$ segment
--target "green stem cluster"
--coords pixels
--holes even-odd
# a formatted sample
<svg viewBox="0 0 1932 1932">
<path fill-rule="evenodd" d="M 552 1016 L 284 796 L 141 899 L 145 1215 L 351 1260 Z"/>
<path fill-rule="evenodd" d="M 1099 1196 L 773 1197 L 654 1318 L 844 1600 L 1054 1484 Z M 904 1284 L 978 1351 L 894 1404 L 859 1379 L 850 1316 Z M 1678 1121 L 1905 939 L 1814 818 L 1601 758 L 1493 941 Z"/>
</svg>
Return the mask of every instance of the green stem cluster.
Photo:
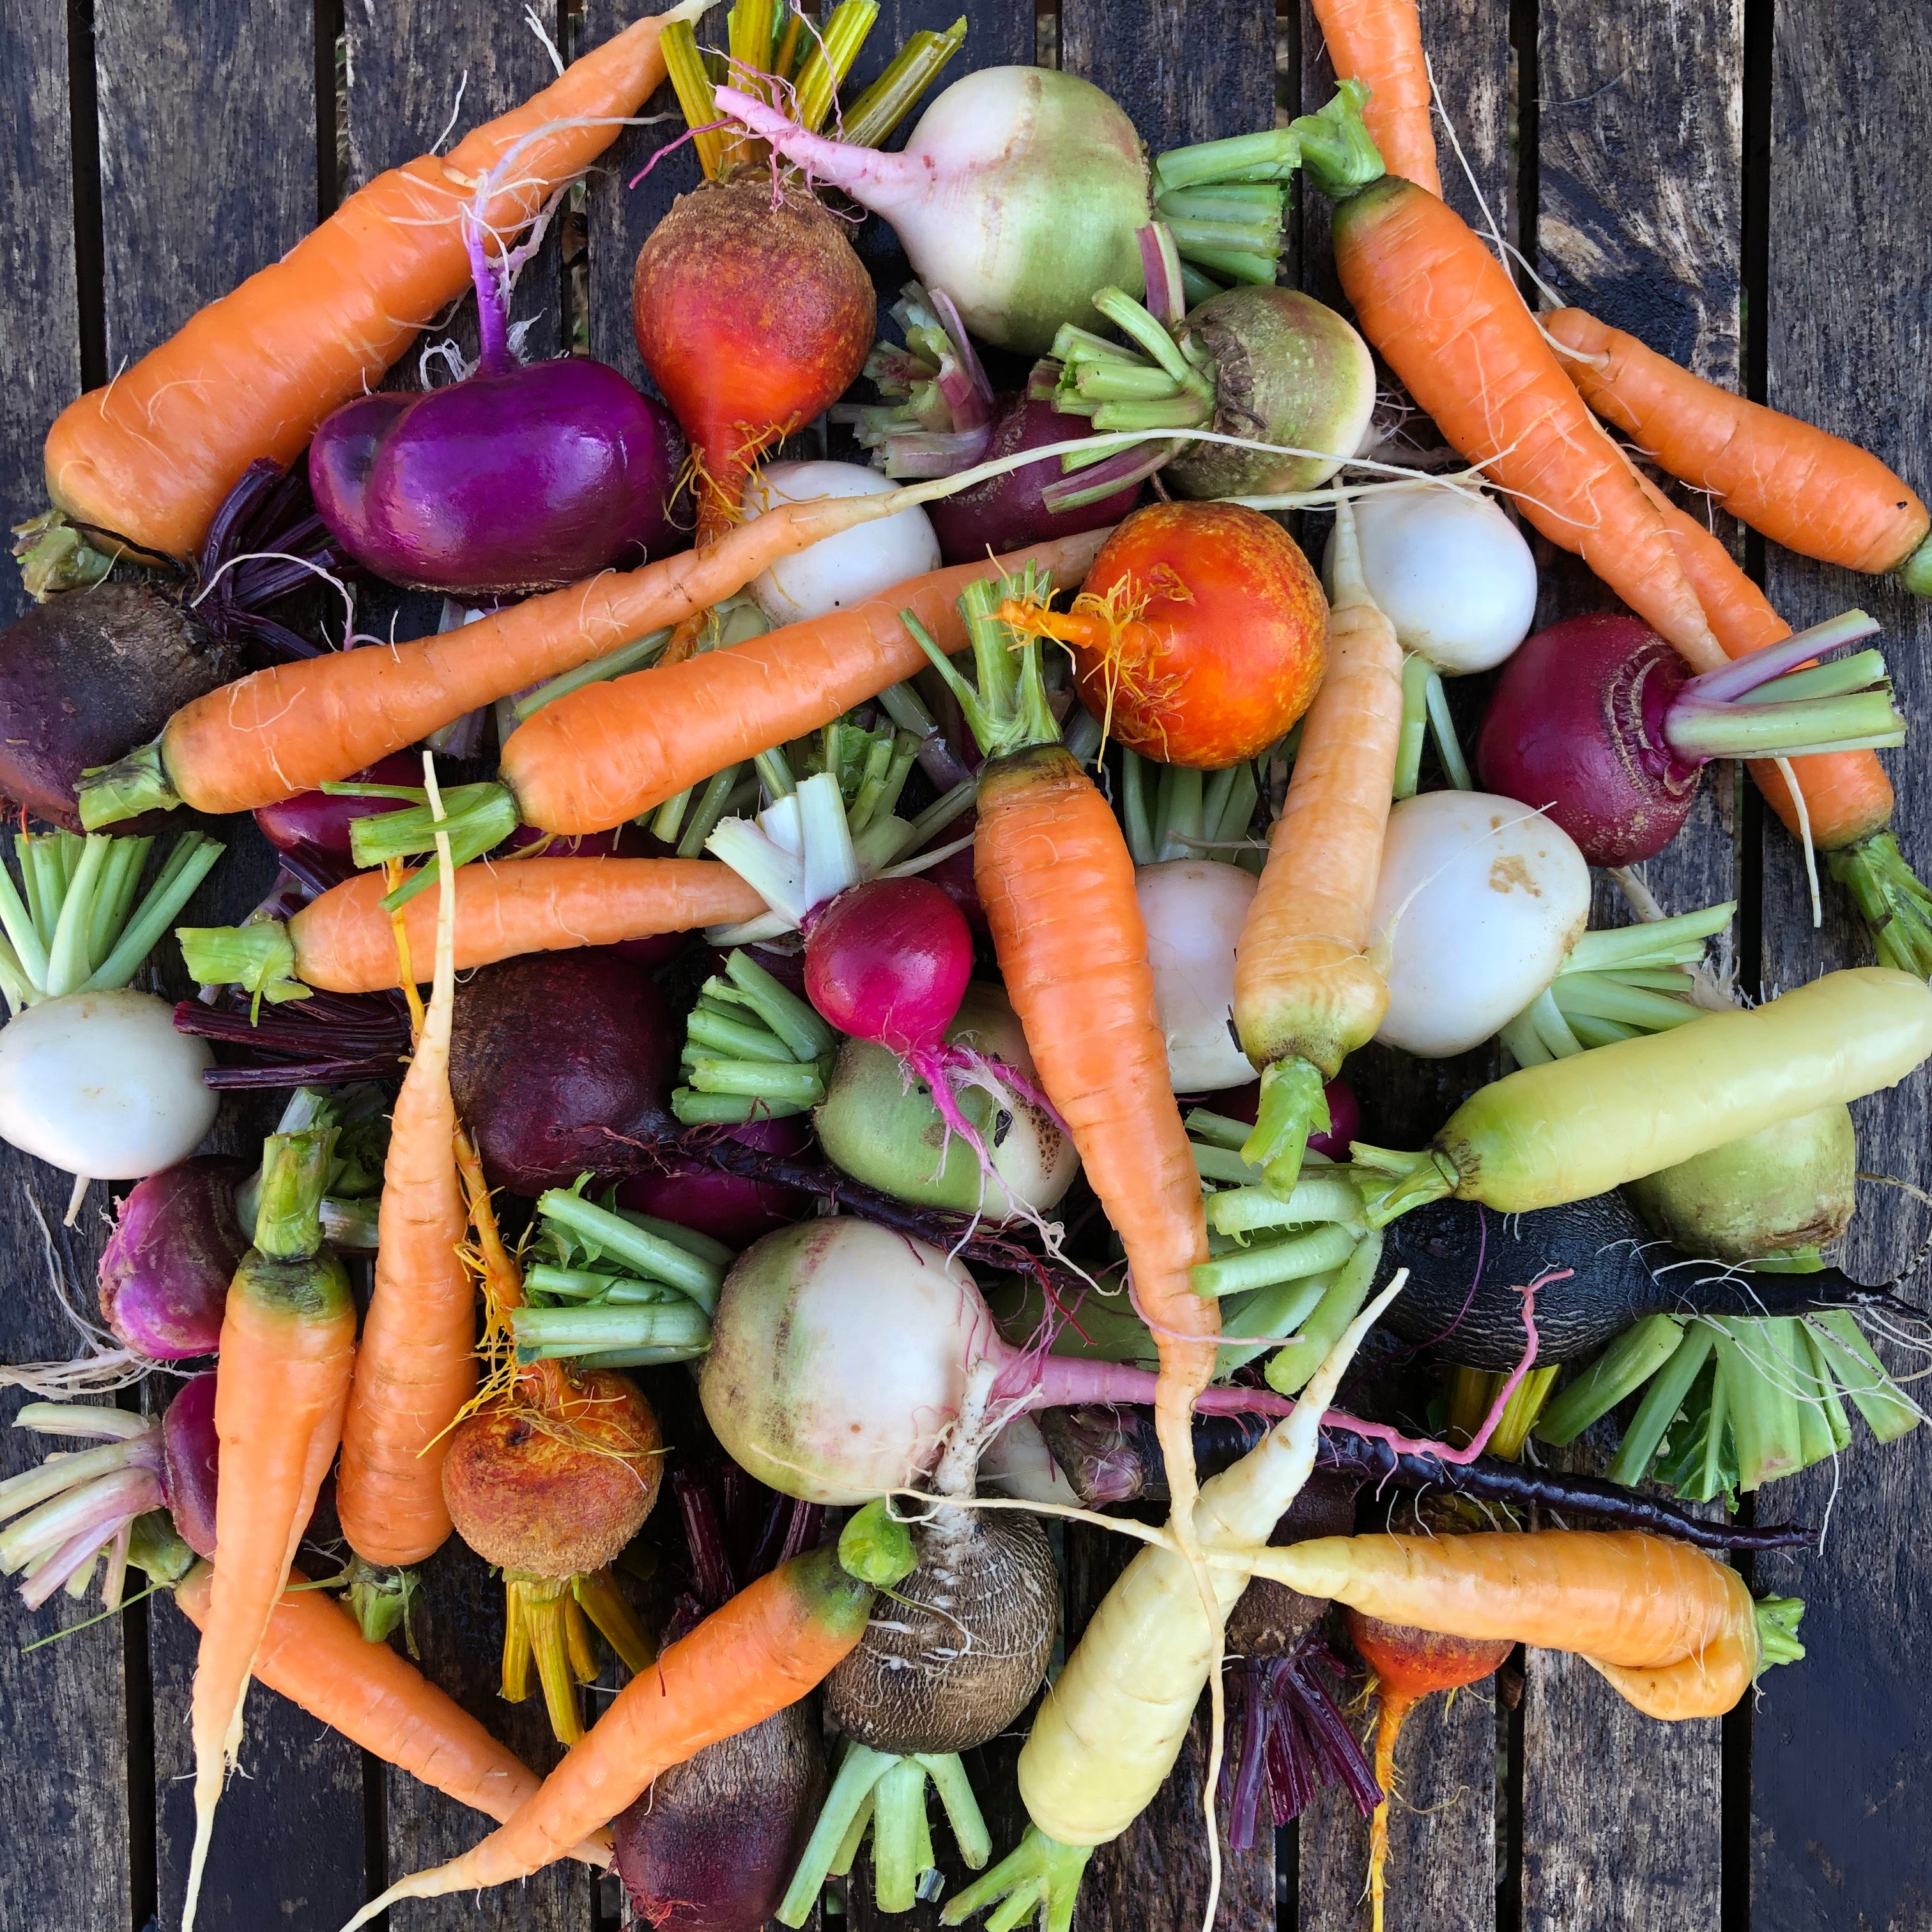
<svg viewBox="0 0 1932 1932">
<path fill-rule="evenodd" d="M 662 1364 L 701 1357 L 710 1346 L 710 1316 L 733 1257 L 730 1250 L 709 1237 L 659 1219 L 584 1198 L 585 1175 L 570 1190 L 550 1189 L 537 1201 L 540 1231 L 534 1260 L 524 1271 L 526 1304 L 512 1311 L 511 1319 L 519 1361 L 568 1358 L 588 1366 L 626 1367 Z"/>
<path fill-rule="evenodd" d="M 1851 1442 L 1847 1397 L 1880 1442 L 1894 1441 L 1918 1425 L 1922 1413 L 1891 1378 L 1848 1310 L 1795 1316 L 1682 1319 L 1664 1313 L 1648 1317 L 1619 1337 L 1546 1408 L 1535 1432 L 1541 1440 L 1562 1447 L 1626 1399 L 1644 1390 L 1609 1473 L 1612 1480 L 1632 1486 L 1652 1475 L 1686 1500 L 1702 1502 L 1755 1489 L 1841 1452 Z"/>
<path fill-rule="evenodd" d="M 1216 1374 L 1221 1378 L 1274 1348 L 1274 1337 L 1286 1342 L 1271 1354 L 1265 1373 L 1270 1388 L 1292 1394 L 1304 1384 L 1366 1300 L 1382 1250 L 1382 1237 L 1368 1229 L 1360 1191 L 1347 1168 L 1314 1156 L 1286 1198 L 1271 1190 L 1264 1172 L 1244 1159 L 1241 1150 L 1250 1130 L 1246 1124 L 1197 1107 L 1184 1123 L 1205 1191 L 1210 1259 L 1190 1272 L 1195 1292 L 1220 1299 L 1222 1331 L 1244 1339 L 1218 1348 Z"/>
<path fill-rule="evenodd" d="M 777 1118 L 805 1112 L 822 1101 L 839 1036 L 807 1003 L 790 992 L 743 951 L 734 950 L 727 958 L 724 974 L 707 980 L 689 1017 L 681 1064 L 686 1082 L 672 1094 L 673 1112 L 687 1125 L 741 1124 L 756 1118 Z"/>
<path fill-rule="evenodd" d="M 1932 976 L 1932 893 L 1917 878 L 1900 852 L 1895 835 L 1886 830 L 1825 856 L 1831 874 L 1848 890 L 1871 935 L 1879 963 L 1925 978 Z"/>
<path fill-rule="evenodd" d="M 1444 776 L 1453 789 L 1473 790 L 1473 780 L 1454 725 L 1441 670 L 1420 653 L 1410 653 L 1404 660 L 1402 676 L 1403 714 L 1392 789 L 1392 798 L 1399 801 L 1414 796 L 1419 787 L 1422 755 L 1426 737 L 1433 740 Z"/>
<path fill-rule="evenodd" d="M 968 682 L 910 611 L 902 611 L 902 621 L 958 701 L 970 728 L 988 760 L 1033 746 L 1059 744 L 1060 730 L 1049 703 L 1036 637 L 1021 638 L 998 614 L 1003 602 L 1042 606 L 1052 595 L 1052 577 L 1030 562 L 1020 572 L 970 584 L 957 602 L 969 637 L 974 664 L 974 678 Z"/>
<path fill-rule="evenodd" d="M 1178 765 L 1161 764 L 1122 748 L 1122 814 L 1124 836 L 1137 867 L 1192 856 L 1222 859 L 1258 874 L 1265 861 L 1265 848 L 1248 837 L 1271 752 L 1256 760 L 1209 772 Z M 1150 787 L 1149 772 L 1156 774 Z"/>
<path fill-rule="evenodd" d="M 141 878 L 154 842 L 152 837 L 114 837 L 58 831 L 45 834 L 20 833 L 13 839 L 20 882 L 0 863 L 0 989 L 16 1013 L 41 1000 L 74 993 L 117 990 L 127 986 L 225 848 L 199 831 L 177 839 L 146 894 L 135 902 Z"/>
</svg>

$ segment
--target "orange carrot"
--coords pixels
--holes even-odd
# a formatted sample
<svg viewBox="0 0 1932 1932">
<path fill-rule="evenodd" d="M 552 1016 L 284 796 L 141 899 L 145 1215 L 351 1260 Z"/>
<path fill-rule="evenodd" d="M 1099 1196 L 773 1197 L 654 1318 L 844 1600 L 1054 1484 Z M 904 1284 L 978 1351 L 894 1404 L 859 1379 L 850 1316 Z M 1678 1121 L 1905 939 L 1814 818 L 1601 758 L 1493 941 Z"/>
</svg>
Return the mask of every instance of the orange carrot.
<svg viewBox="0 0 1932 1932">
<path fill-rule="evenodd" d="M 1493 1674 L 1514 1646 L 1508 1640 L 1462 1638 L 1398 1624 L 1350 1609 L 1346 1616 L 1351 1642 L 1372 1671 L 1378 1706 L 1374 1761 L 1375 1780 L 1384 1795 L 1371 1819 L 1369 1875 L 1372 1932 L 1384 1932 L 1390 1802 L 1394 1788 L 1394 1750 L 1406 1719 L 1415 1705 L 1434 1691 L 1459 1689 Z"/>
<path fill-rule="evenodd" d="M 530 952 L 597 946 L 748 920 L 764 909 L 764 900 L 736 873 L 716 861 L 596 856 L 483 860 L 455 869 L 454 967 L 459 972 Z M 233 983 L 272 995 L 294 982 L 334 992 L 369 992 L 397 986 L 400 973 L 391 920 L 381 904 L 388 884 L 382 874 L 369 872 L 326 891 L 286 922 L 265 922 L 238 927 L 178 929 L 189 970 L 206 984 Z M 407 902 L 403 927 L 414 959 L 432 957 L 436 906 L 423 893 Z"/>
<path fill-rule="evenodd" d="M 1234 1018 L 1244 1048 L 1263 1074 L 1262 1104 L 1244 1157 L 1269 1168 L 1270 1186 L 1291 1190 L 1310 1130 L 1326 1126 L 1322 1084 L 1336 1076 L 1345 1057 L 1372 1038 L 1388 1007 L 1388 987 L 1369 956 L 1371 916 L 1402 728 L 1402 651 L 1391 623 L 1375 604 L 1363 579 L 1353 514 L 1345 500 L 1337 508 L 1328 672 L 1305 721 L 1284 808 L 1270 835 L 1269 856 L 1244 925 L 1235 957 Z"/>
<path fill-rule="evenodd" d="M 1562 548 L 1576 554 L 1634 610 L 1693 660 L 1711 646 L 1708 624 L 1658 514 L 1640 489 L 1630 464 L 1579 398 L 1508 274 L 1462 218 L 1424 188 L 1387 175 L 1358 188 L 1359 176 L 1329 166 L 1321 152 L 1304 150 L 1310 173 L 1340 194 L 1333 228 L 1337 271 L 1365 334 L 1453 446 L 1507 489 L 1534 527 Z"/>
<path fill-rule="evenodd" d="M 213 814 L 256 808 L 351 776 L 471 711 L 594 659 L 722 601 L 775 562 L 827 537 L 926 500 L 917 490 L 781 505 L 698 550 L 674 555 L 628 574 L 607 574 L 506 608 L 462 628 L 386 646 L 332 653 L 254 674 L 183 706 L 156 740 L 114 765 L 86 775 L 80 789 L 81 816 L 92 830 L 144 811 L 187 805 Z M 593 704 L 616 687 L 599 686 Z"/>
<path fill-rule="evenodd" d="M 450 1430 L 477 1385 L 475 1286 L 460 1253 L 469 1222 L 454 1150 L 457 1119 L 449 1083 L 457 898 L 454 868 L 441 863 L 432 993 L 394 1111 L 380 1209 L 375 1274 L 344 1424 L 337 1486 L 338 1514 L 350 1548 L 365 1564 L 406 1566 L 422 1561 L 442 1545 L 452 1527 L 441 1483 Z"/>
<path fill-rule="evenodd" d="M 1932 592 L 1932 514 L 1914 491 L 1874 454 L 1834 435 L 1711 383 L 1578 308 L 1564 308 L 1544 317 L 1544 326 L 1565 351 L 1562 365 L 1589 406 L 1622 430 L 1672 476 L 1715 496 L 1726 510 L 1773 541 L 1798 554 L 1871 574 L 1903 570 L 1912 589 Z"/>
<path fill-rule="evenodd" d="M 1431 87 L 1423 50 L 1418 0 L 1314 0 L 1314 6 L 1337 80 L 1360 80 L 1370 90 L 1363 118 L 1390 173 L 1405 178 L 1439 197 L 1442 193 L 1432 129 Z"/>
<path fill-rule="evenodd" d="M 926 659 L 899 620 L 908 607 L 952 650 L 965 641 L 953 603 L 965 586 L 1035 560 L 1064 584 L 1078 582 L 1109 532 L 1102 530 L 1038 544 L 1012 557 L 940 570 L 816 620 L 793 625 L 730 648 L 648 670 L 562 698 L 535 713 L 504 745 L 499 772 L 526 822 L 558 834 L 602 830 L 636 817 L 736 762 L 816 729 L 922 668 Z M 894 502 L 888 496 L 838 500 L 838 505 Z"/>
<path fill-rule="evenodd" d="M 374 386 L 425 324 L 470 286 L 470 271 L 459 218 L 473 205 L 482 176 L 508 161 L 508 176 L 481 210 L 488 230 L 511 234 L 526 224 L 554 190 L 584 172 L 665 77 L 658 37 L 668 21 L 694 19 L 704 7 L 688 0 L 663 14 L 635 22 L 519 108 L 471 132 L 448 157 L 425 156 L 377 177 L 284 256 L 193 316 L 173 338 L 62 412 L 47 436 L 45 455 L 49 496 L 68 516 L 154 551 L 187 558 L 200 549 L 214 513 L 252 461 L 267 456 L 289 464 L 334 409 Z"/>
<path fill-rule="evenodd" d="M 196 1828 L 182 1924 L 190 1932 L 224 1772 L 239 1750 L 245 1694 L 259 1649 L 340 1438 L 355 1352 L 355 1304 L 340 1262 L 321 1246 L 318 1209 L 333 1154 L 334 1129 L 273 1136 L 266 1142 L 255 1244 L 244 1257 L 229 1290 L 224 1318 L 214 1415 L 223 1472 L 216 1504 L 216 1573 L 198 1656 L 191 1706 Z"/>
<path fill-rule="evenodd" d="M 874 1591 L 841 1569 L 836 1552 L 828 1547 L 794 1558 L 748 1586 L 631 1681 L 536 1793 L 503 1826 L 463 1856 L 399 1882 L 348 1922 L 350 1932 L 403 1898 L 434 1897 L 512 1882 L 544 1868 L 638 1798 L 659 1774 L 718 1739 L 736 1735 L 808 1694 L 855 1646 L 869 1617 Z"/>
<path fill-rule="evenodd" d="M 254 1678 L 371 1754 L 500 1822 L 506 1820 L 540 1788 L 540 1779 L 476 1720 L 386 1644 L 370 1643 L 337 1601 L 320 1590 L 302 1588 L 307 1579 L 292 1568 L 289 1591 L 274 1606 L 255 1660 Z M 210 1609 L 214 1571 L 201 1562 L 174 1589 L 175 1602 L 198 1630 L 206 1626 Z M 576 1854 L 598 1865 L 609 1864 L 608 1834 L 601 1830 L 588 1834 Z"/>
<path fill-rule="evenodd" d="M 1385 1534 L 1317 1539 L 1256 1553 L 1252 1572 L 1385 1620 L 1463 1638 L 1497 1640 L 1579 1654 L 1640 1710 L 1669 1720 L 1718 1715 L 1732 1708 L 1763 1666 L 1803 1656 L 1793 1634 L 1802 1606 L 1787 1598 L 1756 1603 L 1737 1573 L 1690 1546 L 1644 1532 L 1546 1530 L 1440 1536 Z"/>
</svg>

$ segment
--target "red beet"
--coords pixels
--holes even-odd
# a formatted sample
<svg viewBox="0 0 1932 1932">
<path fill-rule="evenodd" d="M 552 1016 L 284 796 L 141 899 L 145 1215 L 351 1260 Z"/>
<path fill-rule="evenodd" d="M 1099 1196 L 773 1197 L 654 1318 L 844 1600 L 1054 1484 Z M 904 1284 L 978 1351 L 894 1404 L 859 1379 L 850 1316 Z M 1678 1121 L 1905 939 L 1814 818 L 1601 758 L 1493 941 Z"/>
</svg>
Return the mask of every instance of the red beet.
<svg viewBox="0 0 1932 1932">
<path fill-rule="evenodd" d="M 708 183 L 679 200 L 643 245 L 634 274 L 632 316 L 644 363 L 691 438 L 701 470 L 698 541 L 704 542 L 734 522 L 751 463 L 834 403 L 860 373 L 873 339 L 876 314 L 874 290 L 840 223 L 801 186 L 775 187 L 771 175 L 760 169 L 730 181 Z"/>
<path fill-rule="evenodd" d="M 961 564 L 1018 549 L 1033 543 L 1100 528 L 1118 522 L 1135 507 L 1142 491 L 1138 482 L 1091 504 L 1058 513 L 1046 508 L 1041 493 L 1063 476 L 1057 459 L 1023 466 L 926 506 L 946 564 Z M 1023 392 L 1003 399 L 983 462 L 1092 434 L 1091 423 L 1081 416 L 1061 414 L 1047 400 L 1031 399 Z"/>
<path fill-rule="evenodd" d="M 646 1149 L 679 1131 L 668 1106 L 682 1043 L 664 998 L 643 969 L 608 948 L 523 957 L 482 968 L 468 981 L 456 1002 L 450 1078 L 459 1114 L 470 1125 L 491 1184 L 532 1197 L 551 1186 L 568 1186 L 585 1171 L 607 1180 L 627 1174 L 644 1163 Z"/>
<path fill-rule="evenodd" d="M 361 818 L 404 808 L 408 801 L 330 794 L 317 790 L 304 792 L 254 812 L 256 824 L 271 844 L 284 852 L 310 846 L 346 859 L 351 856 L 350 826 Z M 421 758 L 413 754 L 396 753 L 353 775 L 348 782 L 420 788 L 424 778 Z"/>
<path fill-rule="evenodd" d="M 620 1184 L 618 1204 L 689 1228 L 738 1248 L 804 1217 L 812 1210 L 812 1198 L 797 1189 L 726 1174 L 699 1160 L 677 1156 L 659 1169 L 639 1171 Z M 723 1131 L 723 1136 L 779 1156 L 794 1156 L 804 1152 L 813 1138 L 809 1124 L 802 1116 L 756 1121 Z"/>
<path fill-rule="evenodd" d="M 142 1179 L 124 1199 L 99 1265 L 98 1292 L 104 1319 L 124 1346 L 154 1360 L 172 1360 L 212 1354 L 218 1350 L 228 1287 L 250 1239 L 236 1216 L 235 1193 L 250 1169 L 242 1160 L 212 1156 L 194 1157 Z"/>
<path fill-rule="evenodd" d="M 180 1535 L 199 1556 L 212 1559 L 215 1553 L 216 1502 L 220 1446 L 214 1418 L 218 1376 L 210 1371 L 188 1379 L 175 1397 L 163 1418 L 164 1484 L 171 1515 Z"/>
</svg>

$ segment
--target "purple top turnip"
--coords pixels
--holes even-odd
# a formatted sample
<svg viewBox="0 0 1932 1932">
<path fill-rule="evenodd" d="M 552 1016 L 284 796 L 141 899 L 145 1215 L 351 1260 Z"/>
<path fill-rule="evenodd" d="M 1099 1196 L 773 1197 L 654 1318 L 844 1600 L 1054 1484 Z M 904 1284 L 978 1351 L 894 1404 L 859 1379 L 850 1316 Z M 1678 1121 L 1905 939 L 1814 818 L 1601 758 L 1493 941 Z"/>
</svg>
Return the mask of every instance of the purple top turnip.
<svg viewBox="0 0 1932 1932">
<path fill-rule="evenodd" d="M 1478 774 L 1488 789 L 1534 806 L 1568 833 L 1592 866 L 1636 864 L 1660 852 L 1688 818 L 1703 764 L 1716 757 L 1766 758 L 1902 743 L 1904 722 L 1893 707 L 1880 655 L 1868 651 L 1802 671 L 1794 668 L 1875 632 L 1876 623 L 1856 611 L 1698 677 L 1674 648 L 1636 618 L 1616 614 L 1566 620 L 1528 639 L 1503 666 L 1476 748 Z"/>
<path fill-rule="evenodd" d="M 104 1318 L 118 1339 L 135 1352 L 158 1360 L 180 1360 L 217 1352 L 230 1282 L 250 1242 L 236 1214 L 236 1190 L 250 1170 L 245 1162 L 220 1156 L 196 1156 L 147 1177 L 125 1197 L 100 1263 L 99 1295 Z"/>
<path fill-rule="evenodd" d="M 412 394 L 370 394 L 344 406 L 322 423 L 310 449 L 309 472 L 316 504 L 329 527 L 356 560 L 394 583 L 464 596 L 509 596 L 574 581 L 609 566 L 633 566 L 677 547 L 682 538 L 670 520 L 670 503 L 684 459 L 684 442 L 670 413 L 607 365 L 574 355 L 532 365 L 519 364 L 508 346 L 504 298 L 472 224 L 470 238 L 482 326 L 482 353 L 476 372 L 452 386 Z"/>
</svg>

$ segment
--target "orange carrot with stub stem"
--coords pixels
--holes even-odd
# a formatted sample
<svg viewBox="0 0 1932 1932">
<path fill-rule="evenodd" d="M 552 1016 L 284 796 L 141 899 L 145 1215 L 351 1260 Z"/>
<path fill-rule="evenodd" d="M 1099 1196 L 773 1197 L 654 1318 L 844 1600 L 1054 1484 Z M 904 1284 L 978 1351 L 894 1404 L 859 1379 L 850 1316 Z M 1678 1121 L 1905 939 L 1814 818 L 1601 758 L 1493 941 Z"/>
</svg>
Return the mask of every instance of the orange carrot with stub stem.
<svg viewBox="0 0 1932 1932">
<path fill-rule="evenodd" d="M 690 1 L 637 22 L 578 61 L 524 106 L 473 130 L 447 156 L 428 155 L 376 177 L 281 259 L 194 315 L 172 338 L 63 411 L 46 440 L 46 476 L 50 500 L 72 519 L 155 552 L 187 559 L 200 549 L 214 512 L 252 462 L 266 457 L 289 464 L 334 409 L 374 386 L 425 325 L 469 286 L 471 275 L 461 222 L 493 168 L 506 172 L 479 212 L 487 230 L 500 236 L 525 226 L 554 190 L 583 172 L 665 78 L 658 38 L 667 22 L 696 19 L 710 0 Z"/>
<path fill-rule="evenodd" d="M 337 1602 L 291 1568 L 287 1592 L 274 1606 L 255 1659 L 254 1678 L 366 1751 L 500 1822 L 506 1820 L 539 1789 L 541 1780 L 476 1720 L 386 1643 L 370 1643 Z M 214 1578 L 212 1566 L 200 1562 L 174 1588 L 175 1602 L 198 1630 L 205 1626 L 210 1612 Z M 608 1833 L 601 1830 L 588 1834 L 575 1855 L 599 1866 L 609 1863 Z"/>
<path fill-rule="evenodd" d="M 343 1266 L 321 1244 L 318 1212 L 332 1157 L 336 1131 L 328 1128 L 271 1136 L 266 1143 L 255 1241 L 236 1273 L 225 1304 L 214 1413 L 222 1473 L 216 1506 L 216 1574 L 198 1655 L 191 1706 L 196 1828 L 182 1918 L 183 1932 L 190 1931 L 224 1774 L 240 1748 L 244 1702 L 254 1661 L 340 1437 L 355 1352 L 356 1306 Z"/>
<path fill-rule="evenodd" d="M 1431 84 L 1424 53 L 1418 0 L 1312 0 L 1337 81 L 1357 80 L 1370 90 L 1363 117 L 1388 170 L 1438 196 L 1442 193 L 1432 129 Z"/>
<path fill-rule="evenodd" d="M 1372 916 L 1401 734 L 1402 653 L 1392 624 L 1374 603 L 1364 581 L 1353 514 L 1346 500 L 1337 506 L 1328 670 L 1306 718 L 1284 808 L 1270 834 L 1269 855 L 1236 947 L 1233 1012 L 1241 1045 L 1263 1076 L 1258 1123 L 1243 1156 L 1268 1171 L 1269 1184 L 1285 1195 L 1292 1190 L 1310 1132 L 1328 1127 L 1323 1083 L 1336 1077 L 1344 1058 L 1372 1038 L 1388 1008 L 1388 986 L 1369 956 Z"/>
<path fill-rule="evenodd" d="M 459 972 L 530 952 L 604 945 L 752 919 L 765 904 L 736 874 L 716 861 L 596 856 L 484 860 L 455 868 L 454 967 Z M 236 927 L 178 930 L 190 971 L 206 984 L 233 983 L 273 998 L 297 982 L 334 992 L 374 992 L 398 985 L 398 964 L 389 915 L 381 903 L 389 886 L 381 873 L 364 873 L 323 893 L 286 922 L 266 921 Z M 436 903 L 424 892 L 404 908 L 404 930 L 414 960 L 432 957 Z"/>
<path fill-rule="evenodd" d="M 1644 1532 L 1546 1530 L 1442 1536 L 1384 1534 L 1318 1539 L 1254 1553 L 1252 1572 L 1387 1621 L 1461 1637 L 1500 1640 L 1578 1654 L 1647 1714 L 1672 1720 L 1723 1714 L 1737 1702 L 1762 1667 L 1803 1656 L 1794 1634 L 1802 1606 L 1792 1598 L 1755 1602 L 1738 1574 L 1690 1546 Z"/>
<path fill-rule="evenodd" d="M 1726 510 L 1780 545 L 1798 554 L 1870 574 L 1898 572 L 1910 590 L 1932 595 L 1932 513 L 1913 490 L 1874 454 L 1835 435 L 1708 382 L 1578 308 L 1562 308 L 1543 318 L 1568 376 L 1592 409 L 1618 428 L 1670 475 L 1714 496 Z"/>
<path fill-rule="evenodd" d="M 1579 397 L 1508 274 L 1462 218 L 1424 188 L 1378 170 L 1360 125 L 1360 89 L 1348 82 L 1323 114 L 1333 140 L 1304 139 L 1304 168 L 1336 200 L 1333 228 L 1337 272 L 1364 332 L 1451 445 L 1507 489 L 1527 520 L 1558 547 L 1578 555 L 1637 613 L 1694 662 L 1712 646 L 1708 625 L 1658 513 L 1641 491 L 1630 464 Z"/>
<path fill-rule="evenodd" d="M 338 1514 L 350 1546 L 364 1565 L 406 1567 L 424 1560 L 442 1545 L 452 1527 L 441 1483 L 450 1430 L 477 1386 L 475 1283 L 460 1255 L 469 1223 L 454 1150 L 457 1118 L 449 1082 L 457 909 L 455 868 L 448 862 L 447 835 L 441 835 L 432 994 L 394 1108 L 380 1208 L 374 1277 L 345 1420 L 337 1485 Z"/>
<path fill-rule="evenodd" d="M 437 1897 L 522 1879 L 562 1858 L 588 1833 L 636 1800 L 659 1774 L 718 1739 L 737 1735 L 808 1694 L 856 1645 L 870 1616 L 874 1590 L 842 1568 L 838 1552 L 826 1547 L 792 1559 L 748 1586 L 630 1681 L 536 1794 L 503 1826 L 463 1856 L 399 1882 L 356 1915 L 344 1930 L 350 1932 L 404 1898 Z M 913 1567 L 908 1538 L 903 1558 L 867 1574 L 883 1585 L 897 1581 Z"/>
<path fill-rule="evenodd" d="M 1873 937 L 1880 962 L 1924 977 L 1932 976 L 1932 895 L 1912 872 L 1889 828 L 1894 800 L 1891 781 L 1874 751 L 1864 749 L 1808 754 L 1786 760 L 1804 805 L 1802 812 L 1778 763 L 1760 760 L 1749 764 L 1754 780 L 1786 830 L 1825 854 L 1831 872 L 1850 892 Z M 1720 652 L 1708 661 L 1692 660 L 1695 670 L 1706 670 L 1784 640 L 1792 630 L 1714 534 L 1640 478 L 1660 514 L 1706 610 Z"/>
</svg>

